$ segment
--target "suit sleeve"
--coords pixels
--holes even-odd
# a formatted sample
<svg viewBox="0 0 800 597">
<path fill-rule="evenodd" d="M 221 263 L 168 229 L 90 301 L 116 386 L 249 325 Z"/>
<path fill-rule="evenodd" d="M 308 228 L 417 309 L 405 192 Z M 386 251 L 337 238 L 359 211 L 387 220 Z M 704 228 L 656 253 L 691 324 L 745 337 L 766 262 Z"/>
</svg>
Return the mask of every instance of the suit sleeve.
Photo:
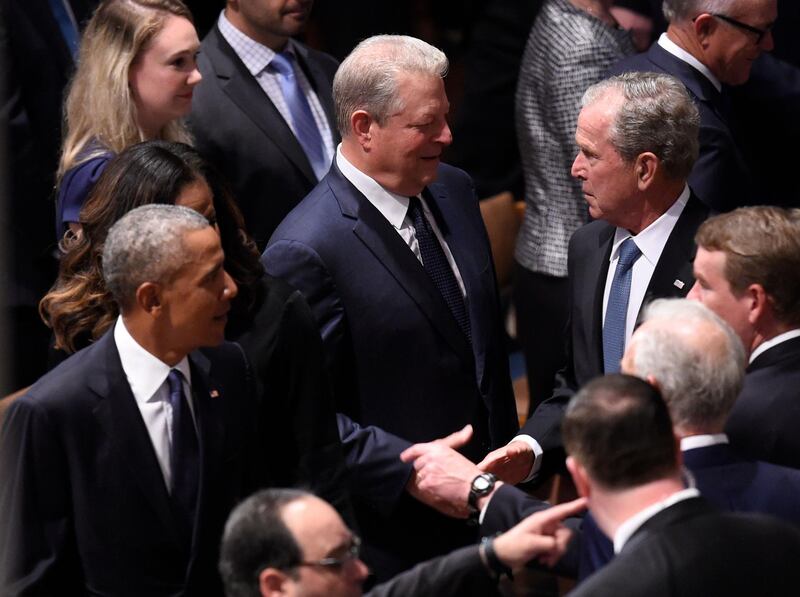
<svg viewBox="0 0 800 597">
<path fill-rule="evenodd" d="M 71 501 L 67 474 L 68 468 L 63 449 L 59 444 L 57 430 L 44 411 L 26 395 L 10 406 L 5 418 L 0 440 L 0 595 L 62 594 L 81 594 L 85 591 L 73 528 Z"/>
<path fill-rule="evenodd" d="M 367 597 L 398 597 L 412 595 L 417 597 L 480 596 L 498 595 L 496 582 L 491 579 L 480 558 L 477 546 L 470 546 L 455 551 L 447 555 L 424 562 L 386 582 L 377 586 L 367 594 Z"/>
</svg>

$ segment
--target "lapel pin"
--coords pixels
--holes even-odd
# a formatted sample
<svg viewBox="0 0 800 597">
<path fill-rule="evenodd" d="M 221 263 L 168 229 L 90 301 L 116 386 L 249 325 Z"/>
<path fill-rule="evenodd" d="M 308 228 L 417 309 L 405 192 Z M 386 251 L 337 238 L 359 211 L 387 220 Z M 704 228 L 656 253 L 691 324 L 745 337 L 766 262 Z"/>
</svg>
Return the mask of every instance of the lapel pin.
<svg viewBox="0 0 800 597">
<path fill-rule="evenodd" d="M 220 395 L 218 390 L 214 389 L 210 391 L 210 398 L 218 398 L 219 396 Z"/>
<path fill-rule="evenodd" d="M 682 281 L 678 279 L 676 279 L 673 283 L 673 285 L 679 289 L 683 289 L 685 285 L 686 284 Z"/>
</svg>

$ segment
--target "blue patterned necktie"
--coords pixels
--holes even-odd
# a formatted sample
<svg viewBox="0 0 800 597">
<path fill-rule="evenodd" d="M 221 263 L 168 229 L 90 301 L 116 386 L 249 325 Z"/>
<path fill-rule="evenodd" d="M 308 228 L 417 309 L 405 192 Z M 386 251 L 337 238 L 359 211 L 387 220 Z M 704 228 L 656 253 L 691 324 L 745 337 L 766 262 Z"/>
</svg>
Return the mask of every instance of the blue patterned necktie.
<svg viewBox="0 0 800 597">
<path fill-rule="evenodd" d="M 171 496 L 182 523 L 183 529 L 190 538 L 194 525 L 199 483 L 199 453 L 198 440 L 189 405 L 183 391 L 182 374 L 175 368 L 168 373 L 169 400 L 172 410 L 172 440 L 170 446 L 170 466 L 172 479 Z"/>
<path fill-rule="evenodd" d="M 291 52 L 284 51 L 285 52 L 276 53 L 269 65 L 278 73 L 278 80 L 289 111 L 293 129 L 297 139 L 304 151 L 318 180 L 322 179 L 329 169 L 330 163 L 326 163 L 323 141 L 307 99 L 296 77 L 293 62 L 295 58 Z"/>
<path fill-rule="evenodd" d="M 454 273 L 446 257 L 443 249 L 423 211 L 421 200 L 417 197 L 411 197 L 409 205 L 408 214 L 413 224 L 424 268 L 443 298 L 467 339 L 471 343 L 471 326 L 464 299 Z"/>
<path fill-rule="evenodd" d="M 628 238 L 621 245 L 619 251 L 619 258 L 612 282 L 608 300 L 603 328 L 603 344 L 604 370 L 606 374 L 619 372 L 625 344 L 625 335 L 628 305 L 632 279 L 632 267 L 641 254 L 639 249 L 632 238 Z"/>
</svg>

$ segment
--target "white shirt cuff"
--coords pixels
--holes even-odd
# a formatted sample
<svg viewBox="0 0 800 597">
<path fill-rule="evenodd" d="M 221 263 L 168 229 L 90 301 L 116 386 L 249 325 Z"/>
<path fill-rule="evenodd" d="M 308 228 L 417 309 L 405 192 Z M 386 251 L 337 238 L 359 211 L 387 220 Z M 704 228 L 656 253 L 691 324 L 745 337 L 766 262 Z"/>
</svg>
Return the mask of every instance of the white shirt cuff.
<svg viewBox="0 0 800 597">
<path fill-rule="evenodd" d="M 530 447 L 534 454 L 534 461 L 529 473 L 521 482 L 527 482 L 532 480 L 538 472 L 542 466 L 543 450 L 538 442 L 533 437 L 524 434 L 513 437 L 512 441 L 520 441 L 525 443 Z"/>
</svg>

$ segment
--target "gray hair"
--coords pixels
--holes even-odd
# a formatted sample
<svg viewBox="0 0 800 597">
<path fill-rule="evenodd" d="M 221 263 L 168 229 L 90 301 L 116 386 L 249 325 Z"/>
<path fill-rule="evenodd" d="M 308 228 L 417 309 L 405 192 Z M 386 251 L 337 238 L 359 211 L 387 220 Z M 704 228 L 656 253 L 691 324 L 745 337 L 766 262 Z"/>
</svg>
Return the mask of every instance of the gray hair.
<svg viewBox="0 0 800 597">
<path fill-rule="evenodd" d="M 377 35 L 360 42 L 339 66 L 333 81 L 333 96 L 338 128 L 342 138 L 350 134 L 350 118 L 354 111 L 363 110 L 369 113 L 381 127 L 390 116 L 402 110 L 403 106 L 398 94 L 397 76 L 402 73 L 414 73 L 440 77 L 445 77 L 448 69 L 448 59 L 442 51 L 417 38 L 399 35 Z"/>
<path fill-rule="evenodd" d="M 205 217 L 191 209 L 176 205 L 152 204 L 133 209 L 116 222 L 109 230 L 102 254 L 103 274 L 106 286 L 121 308 L 131 305 L 135 299 L 136 290 L 144 282 L 165 282 L 189 260 L 183 240 L 185 232 L 207 228 L 209 224 Z"/>
<path fill-rule="evenodd" d="M 731 7 L 735 0 L 663 0 L 662 9 L 665 19 L 669 22 L 675 22 L 683 20 L 689 20 L 703 13 L 713 13 L 722 12 Z"/>
<path fill-rule="evenodd" d="M 606 79 L 588 88 L 582 99 L 582 107 L 593 104 L 611 92 L 618 92 L 624 100 L 619 107 L 609 131 L 609 142 L 626 162 L 633 162 L 642 152 L 652 152 L 659 158 L 668 177 L 675 180 L 686 180 L 698 156 L 699 146 L 698 138 L 700 121 L 699 113 L 682 83 L 677 79 L 669 75 L 644 72 L 630 72 Z"/>
<path fill-rule="evenodd" d="M 657 299 L 645 308 L 644 320 L 653 324 L 636 332 L 634 336 L 633 373 L 642 378 L 652 376 L 656 379 L 676 426 L 697 431 L 705 431 L 724 423 L 741 390 L 746 363 L 745 350 L 737 334 L 718 316 L 700 303 L 684 299 Z"/>
</svg>

